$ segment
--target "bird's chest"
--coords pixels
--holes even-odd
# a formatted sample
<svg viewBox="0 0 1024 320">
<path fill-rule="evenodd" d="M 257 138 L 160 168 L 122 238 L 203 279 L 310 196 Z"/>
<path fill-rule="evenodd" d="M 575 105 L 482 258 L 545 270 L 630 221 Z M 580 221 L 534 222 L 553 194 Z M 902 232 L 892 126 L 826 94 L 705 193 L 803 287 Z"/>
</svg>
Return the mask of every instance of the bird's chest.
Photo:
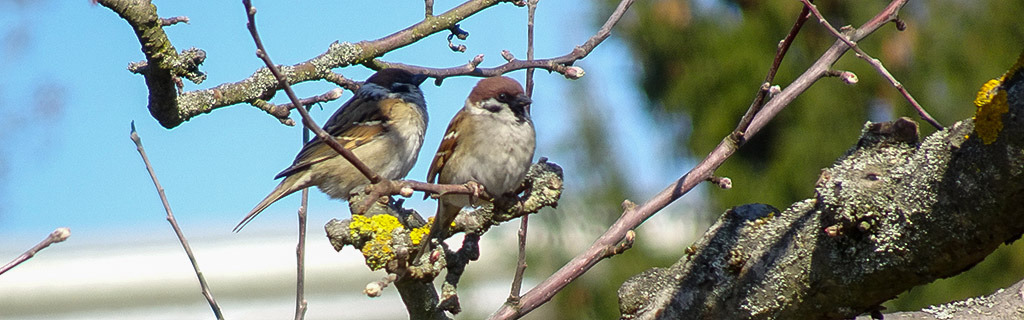
<svg viewBox="0 0 1024 320">
<path fill-rule="evenodd" d="M 393 131 L 391 138 L 393 144 L 397 146 L 397 155 L 403 161 L 408 162 L 410 166 L 414 163 L 424 139 L 424 135 L 426 127 L 425 117 L 419 114 L 418 110 L 414 110 L 414 108 L 410 108 L 409 114 L 401 116 L 395 118 L 389 129 Z"/>
<path fill-rule="evenodd" d="M 532 160 L 534 149 L 534 132 L 532 126 L 527 122 L 505 122 L 498 120 L 483 118 L 475 122 L 479 125 L 474 127 L 474 134 L 462 136 L 466 141 L 460 142 L 456 156 L 462 159 L 459 172 L 452 172 L 452 183 L 463 183 L 473 180 L 483 185 L 489 193 L 496 196 L 505 193 L 514 191 L 520 184 Z"/>
</svg>

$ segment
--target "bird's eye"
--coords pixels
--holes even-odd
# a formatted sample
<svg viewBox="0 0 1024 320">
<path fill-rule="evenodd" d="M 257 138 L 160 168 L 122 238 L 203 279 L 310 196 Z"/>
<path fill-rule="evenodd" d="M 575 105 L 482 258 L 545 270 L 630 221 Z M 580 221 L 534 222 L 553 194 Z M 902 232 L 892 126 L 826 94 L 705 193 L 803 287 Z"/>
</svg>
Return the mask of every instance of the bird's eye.
<svg viewBox="0 0 1024 320">
<path fill-rule="evenodd" d="M 499 101 L 503 101 L 504 102 L 509 101 L 509 95 L 506 93 L 501 93 L 500 95 L 499 93 L 498 99 Z"/>
</svg>

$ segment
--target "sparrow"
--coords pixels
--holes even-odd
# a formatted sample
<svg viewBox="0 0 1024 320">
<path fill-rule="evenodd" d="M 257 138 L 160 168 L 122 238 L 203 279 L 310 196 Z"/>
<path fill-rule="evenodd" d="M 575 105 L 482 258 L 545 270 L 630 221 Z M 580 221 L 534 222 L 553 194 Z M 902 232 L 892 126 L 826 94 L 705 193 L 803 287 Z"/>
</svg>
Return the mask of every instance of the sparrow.
<svg viewBox="0 0 1024 320">
<path fill-rule="evenodd" d="M 517 81 L 507 77 L 500 76 L 483 79 L 473 88 L 463 107 L 452 119 L 428 171 L 427 182 L 446 184 L 464 184 L 472 181 L 482 186 L 489 195 L 495 197 L 514 193 L 521 184 L 531 164 L 535 149 L 535 132 L 530 113 L 531 100 Z M 463 194 L 447 194 L 440 197 L 432 227 L 427 238 L 422 241 L 420 255 L 428 251 L 430 239 L 436 238 L 440 242 L 447 237 L 450 226 L 461 209 L 466 206 L 485 203 L 476 196 Z"/>
<path fill-rule="evenodd" d="M 428 120 L 424 96 L 419 86 L 427 77 L 423 75 L 416 75 L 401 69 L 388 68 L 380 70 L 365 81 L 352 98 L 340 107 L 323 126 L 324 130 L 336 139 L 341 145 L 350 150 L 373 171 L 385 179 L 399 179 L 405 177 L 415 163 L 422 144 Z M 275 201 L 304 188 L 315 186 L 332 198 L 347 200 L 352 189 L 359 186 L 369 184 L 369 180 L 335 150 L 321 140 L 314 138 L 305 144 L 299 152 L 292 165 L 278 174 L 275 179 L 284 177 L 283 181 L 233 228 L 237 233 L 258 214 Z"/>
</svg>

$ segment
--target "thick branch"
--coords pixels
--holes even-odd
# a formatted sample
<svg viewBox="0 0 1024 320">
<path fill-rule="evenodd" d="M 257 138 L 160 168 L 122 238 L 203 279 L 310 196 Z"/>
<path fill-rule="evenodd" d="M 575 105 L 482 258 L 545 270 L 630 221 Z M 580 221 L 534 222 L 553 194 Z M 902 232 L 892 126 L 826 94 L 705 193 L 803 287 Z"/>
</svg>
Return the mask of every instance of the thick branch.
<svg viewBox="0 0 1024 320">
<path fill-rule="evenodd" d="M 147 1 L 115 0 L 99 0 L 98 3 L 113 10 L 130 24 L 139 40 L 147 62 L 130 66 L 132 71 L 143 75 L 150 92 L 149 99 L 149 108 L 151 115 L 165 127 L 172 128 L 191 117 L 183 117 L 180 110 L 184 108 L 176 105 L 179 77 L 185 76 L 197 84 L 205 79 L 205 75 L 198 71 L 198 66 L 205 58 L 205 52 L 193 48 L 179 55 L 162 29 L 164 21 L 157 14 L 155 5 Z"/>
<path fill-rule="evenodd" d="M 975 297 L 940 305 L 931 306 L 920 311 L 910 312 L 901 312 L 884 314 L 884 319 L 893 320 L 926 320 L 947 319 L 970 320 L 1001 319 L 1024 319 L 1024 281 L 1020 281 L 1007 288 L 998 290 L 994 293 L 981 297 Z M 855 318 L 859 320 L 872 320 L 871 316 L 864 315 Z"/>
<path fill-rule="evenodd" d="M 790 319 L 845 318 L 872 311 L 881 303 L 914 286 L 956 274 L 973 266 L 1003 243 L 1020 238 L 1024 230 L 1024 207 L 1019 205 L 1024 196 L 1024 87 L 1019 71 L 1006 77 L 1010 79 L 999 94 L 1006 94 L 1010 112 L 998 115 L 1003 121 L 997 141 L 988 145 L 974 132 L 976 122 L 969 118 L 934 134 L 919 144 L 916 124 L 905 118 L 889 123 L 869 123 L 857 144 L 832 167 L 824 170 L 816 186 L 816 197 L 796 203 L 781 214 L 766 205 L 746 205 L 728 211 L 695 246 L 695 251 L 667 269 L 652 269 L 631 279 L 620 290 L 621 309 L 625 318 L 771 318 Z"/>
</svg>

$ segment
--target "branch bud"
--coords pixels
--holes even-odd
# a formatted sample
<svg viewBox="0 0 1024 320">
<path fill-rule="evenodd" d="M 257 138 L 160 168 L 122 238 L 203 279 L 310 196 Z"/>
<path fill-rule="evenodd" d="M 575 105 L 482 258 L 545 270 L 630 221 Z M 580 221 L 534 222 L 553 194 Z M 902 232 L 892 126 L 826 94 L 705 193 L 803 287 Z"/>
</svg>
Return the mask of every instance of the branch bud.
<svg viewBox="0 0 1024 320">
<path fill-rule="evenodd" d="M 576 80 L 581 78 L 585 75 L 585 71 L 580 67 L 576 66 L 570 66 L 566 68 L 564 75 L 567 79 Z"/>
</svg>

